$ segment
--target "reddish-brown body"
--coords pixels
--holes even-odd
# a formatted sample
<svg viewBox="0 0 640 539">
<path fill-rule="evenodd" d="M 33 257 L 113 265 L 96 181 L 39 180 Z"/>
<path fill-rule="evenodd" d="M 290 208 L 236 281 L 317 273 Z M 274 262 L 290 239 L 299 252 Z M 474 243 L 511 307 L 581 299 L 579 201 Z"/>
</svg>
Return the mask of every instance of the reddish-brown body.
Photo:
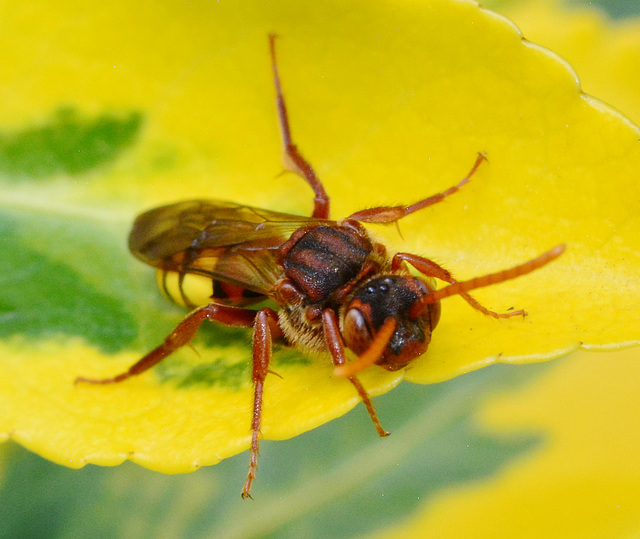
<svg viewBox="0 0 640 539">
<path fill-rule="evenodd" d="M 274 340 L 310 352 L 329 352 L 337 374 L 349 379 L 367 407 L 380 436 L 386 436 L 367 393 L 356 374 L 374 364 L 392 371 L 401 369 L 425 352 L 440 317 L 440 300 L 453 294 L 460 295 L 474 308 L 487 315 L 504 318 L 525 314 L 522 310 L 501 314 L 486 309 L 467 293 L 471 290 L 517 277 L 543 266 L 564 252 L 561 245 L 536 258 L 509 269 L 459 283 L 450 272 L 429 259 L 409 253 L 388 254 L 385 247 L 372 239 L 361 223 L 392 224 L 407 215 L 441 201 L 467 183 L 485 157 L 480 154 L 469 174 L 453 187 L 408 206 L 379 207 L 360 211 L 340 221 L 329 220 L 329 198 L 315 173 L 293 144 L 275 59 L 275 38 L 270 36 L 271 54 L 283 140 L 285 166 L 305 179 L 315 192 L 313 216 L 302 217 L 220 201 L 192 200 L 152 209 L 137 218 L 130 236 L 130 249 L 136 256 L 161 272 L 161 284 L 167 295 L 193 309 L 163 342 L 124 373 L 105 380 L 78 378 L 79 382 L 104 384 L 119 382 L 150 368 L 180 347 L 190 342 L 204 319 L 234 326 L 253 327 L 253 366 L 254 402 L 251 425 L 252 437 L 249 473 L 241 495 L 247 498 L 256 472 L 264 381 L 268 373 Z M 204 277 L 211 283 L 204 299 L 195 301 L 185 289 L 185 278 L 194 275 Z M 269 297 L 280 306 L 277 312 L 267 307 L 252 311 L 247 306 Z M 168 277 L 178 275 L 177 293 L 172 294 L 167 283 Z M 359 357 L 353 362 L 346 363 L 345 347 Z M 442 280 L 450 285 L 436 291 L 432 279 Z M 411 265 L 420 275 L 411 275 L 406 265 Z"/>
</svg>

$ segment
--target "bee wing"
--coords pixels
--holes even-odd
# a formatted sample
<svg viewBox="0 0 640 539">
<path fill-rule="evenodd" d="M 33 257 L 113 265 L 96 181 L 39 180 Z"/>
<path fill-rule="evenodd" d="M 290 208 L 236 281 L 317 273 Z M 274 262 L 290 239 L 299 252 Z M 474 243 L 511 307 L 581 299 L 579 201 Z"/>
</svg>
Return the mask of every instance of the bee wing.
<svg viewBox="0 0 640 539">
<path fill-rule="evenodd" d="M 135 222 L 129 238 L 129 247 L 133 254 L 149 265 L 169 271 L 200 274 L 266 294 L 270 291 L 280 272 L 276 259 L 278 248 L 298 229 L 321 220 L 255 208 L 224 201 L 208 200 L 189 200 L 155 208 L 140 215 Z"/>
</svg>

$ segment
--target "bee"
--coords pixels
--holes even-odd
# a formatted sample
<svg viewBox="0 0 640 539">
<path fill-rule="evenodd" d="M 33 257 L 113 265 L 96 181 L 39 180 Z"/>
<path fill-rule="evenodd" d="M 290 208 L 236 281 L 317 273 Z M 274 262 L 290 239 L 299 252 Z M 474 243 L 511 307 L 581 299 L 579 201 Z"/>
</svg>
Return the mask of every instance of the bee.
<svg viewBox="0 0 640 539">
<path fill-rule="evenodd" d="M 254 390 L 249 471 L 241 493 L 247 499 L 257 472 L 264 383 L 270 371 L 273 343 L 297 347 L 303 352 L 330 355 L 336 376 L 348 378 L 362 400 L 380 437 L 388 436 L 381 424 L 367 391 L 360 382 L 357 374 L 374 365 L 394 372 L 405 367 L 426 351 L 441 314 L 440 300 L 459 294 L 473 308 L 495 319 L 526 315 L 522 309 L 500 314 L 488 309 L 468 294 L 472 290 L 522 276 L 544 266 L 562 254 L 566 246 L 559 245 L 541 255 L 509 269 L 458 282 L 449 271 L 427 257 L 401 252 L 390 255 L 384 245 L 372 238 L 362 223 L 393 224 L 454 194 L 468 182 L 486 157 L 480 153 L 468 174 L 453 187 L 409 205 L 376 207 L 359 211 L 337 221 L 330 219 L 330 200 L 319 178 L 293 142 L 276 59 L 276 35 L 269 35 L 269 47 L 281 134 L 285 169 L 302 177 L 314 192 L 313 211 L 309 218 L 217 200 L 187 200 L 152 209 L 136 218 L 129 240 L 130 251 L 140 260 L 157 269 L 160 286 L 168 297 L 192 310 L 160 344 L 122 374 L 106 379 L 77 378 L 76 382 L 95 384 L 117 383 L 143 373 L 192 340 L 204 320 L 252 329 L 252 381 Z M 191 279 L 208 280 L 208 291 L 202 296 L 194 293 Z M 279 307 L 248 308 L 268 298 Z M 358 357 L 347 362 L 346 348 Z M 436 290 L 434 279 L 448 284 Z"/>
</svg>

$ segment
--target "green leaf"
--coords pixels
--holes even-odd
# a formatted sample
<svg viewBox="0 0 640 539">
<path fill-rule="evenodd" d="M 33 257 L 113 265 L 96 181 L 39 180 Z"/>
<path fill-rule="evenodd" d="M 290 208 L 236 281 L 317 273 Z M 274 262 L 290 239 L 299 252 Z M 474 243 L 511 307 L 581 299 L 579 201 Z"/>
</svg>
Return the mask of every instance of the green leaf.
<svg viewBox="0 0 640 539">
<path fill-rule="evenodd" d="M 46 123 L 12 132 L 8 131 L 0 131 L 0 175 L 4 175 L 8 180 L 49 178 L 57 174 L 77 175 L 85 173 L 99 166 L 113 162 L 120 154 L 134 143 L 139 133 L 143 116 L 139 113 L 132 113 L 124 117 L 119 117 L 105 113 L 93 119 L 83 118 L 76 109 L 69 107 L 60 107 Z"/>
<path fill-rule="evenodd" d="M 41 239 L 35 236 L 36 231 L 31 231 L 29 224 L 6 212 L 0 216 L 0 236 L 3 240 L 0 256 L 0 273 L 1 277 L 0 306 L 3 322 L 0 326 L 0 338 L 21 335 L 28 339 L 39 340 L 65 335 L 82 337 L 108 353 L 112 353 L 131 344 L 136 336 L 134 317 L 120 302 L 108 293 L 97 288 L 91 280 L 91 275 L 85 277 L 71 258 L 68 262 L 54 258 L 41 249 L 29 247 L 30 240 L 50 241 L 55 229 L 59 232 L 69 232 L 62 227 L 74 228 L 66 221 L 55 223 L 50 219 L 40 230 Z M 83 228 L 82 239 L 87 240 L 89 235 L 87 228 Z M 85 249 L 83 256 L 89 256 L 93 249 Z M 29 238 L 23 237 L 30 232 L 34 232 Z M 22 282 L 19 286 L 15 286 L 16 279 Z M 76 249 L 80 242 L 74 242 Z M 69 233 L 68 240 L 73 241 Z"/>
</svg>

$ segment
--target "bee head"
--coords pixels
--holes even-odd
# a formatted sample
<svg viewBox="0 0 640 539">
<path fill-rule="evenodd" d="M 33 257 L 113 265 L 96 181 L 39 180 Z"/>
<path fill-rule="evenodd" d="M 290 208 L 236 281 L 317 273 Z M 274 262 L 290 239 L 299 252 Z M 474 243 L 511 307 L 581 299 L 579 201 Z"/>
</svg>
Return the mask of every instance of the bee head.
<svg viewBox="0 0 640 539">
<path fill-rule="evenodd" d="M 438 323 L 440 315 L 440 303 L 436 302 L 419 309 L 411 309 L 423 297 L 431 293 L 433 289 L 423 280 L 417 277 L 400 275 L 388 275 L 371 279 L 355 289 L 342 316 L 342 333 L 346 346 L 360 356 L 370 348 L 383 326 L 390 327 L 389 319 L 393 320 L 393 330 L 382 353 L 375 363 L 391 371 L 399 370 L 426 351 L 431 338 L 431 333 Z"/>
</svg>

